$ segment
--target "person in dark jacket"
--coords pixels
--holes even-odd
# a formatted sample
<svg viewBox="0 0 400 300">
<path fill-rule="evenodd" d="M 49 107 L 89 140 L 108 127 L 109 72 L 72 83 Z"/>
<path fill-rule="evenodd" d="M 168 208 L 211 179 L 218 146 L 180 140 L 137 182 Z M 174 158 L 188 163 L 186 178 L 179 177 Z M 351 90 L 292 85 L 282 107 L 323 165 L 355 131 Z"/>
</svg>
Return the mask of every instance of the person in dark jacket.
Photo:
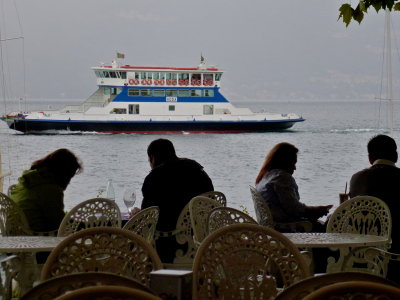
<svg viewBox="0 0 400 300">
<path fill-rule="evenodd" d="M 397 146 L 394 139 L 386 135 L 377 135 L 370 140 L 367 146 L 368 152 L 368 156 L 371 167 L 367 168 L 356 173 L 351 178 L 349 195 L 352 197 L 364 195 L 373 196 L 381 199 L 387 204 L 391 212 L 392 218 L 392 242 L 390 252 L 400 253 L 400 218 L 396 217 L 400 210 L 400 169 L 395 164 L 398 159 Z M 396 261 L 389 262 L 387 278 L 396 282 L 400 283 L 399 271 L 400 263 Z"/>
<path fill-rule="evenodd" d="M 206 192 L 214 190 L 213 185 L 211 180 L 200 164 L 195 161 L 190 159 L 177 157 L 172 142 L 166 139 L 157 139 L 149 144 L 147 151 L 149 161 L 152 171 L 146 176 L 142 188 L 143 198 L 141 210 L 151 206 L 158 206 L 160 210 L 159 219 L 157 225 L 157 230 L 163 231 L 167 231 L 175 229 L 177 220 L 181 211 L 192 198 Z M 159 238 L 156 243 L 156 247 L 159 255 L 162 261 L 168 263 L 173 262 L 176 251 L 179 247 L 174 238 Z"/>
<path fill-rule="evenodd" d="M 23 172 L 22 176 L 18 179 L 18 183 L 12 191 L 10 196 L 13 201 L 15 201 L 25 214 L 27 218 L 30 229 L 37 232 L 45 232 L 57 230 L 64 216 L 64 192 L 73 176 L 82 170 L 82 166 L 78 158 L 72 152 L 67 149 L 59 149 L 34 162 L 33 162 L 30 169 Z"/>
</svg>

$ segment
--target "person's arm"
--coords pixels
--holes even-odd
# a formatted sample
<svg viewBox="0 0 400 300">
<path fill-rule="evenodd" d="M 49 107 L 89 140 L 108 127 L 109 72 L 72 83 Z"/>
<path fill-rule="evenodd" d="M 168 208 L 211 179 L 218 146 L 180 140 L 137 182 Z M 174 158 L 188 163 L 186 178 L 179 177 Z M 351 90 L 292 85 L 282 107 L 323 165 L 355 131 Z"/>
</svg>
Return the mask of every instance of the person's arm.
<svg viewBox="0 0 400 300">
<path fill-rule="evenodd" d="M 42 191 L 41 193 L 36 195 L 40 205 L 44 219 L 40 222 L 42 223 L 36 231 L 48 231 L 55 230 L 59 228 L 61 222 L 65 215 L 64 208 L 64 194 L 61 188 L 56 185 L 53 184 L 46 186 L 45 192 Z"/>
<path fill-rule="evenodd" d="M 142 187 L 143 201 L 142 199 L 141 209 L 143 209 L 147 208 L 151 206 L 158 206 L 156 193 L 159 187 L 155 186 L 155 181 L 152 174 L 150 173 L 145 179 Z"/>
<path fill-rule="evenodd" d="M 298 187 L 293 177 L 289 174 L 282 174 L 275 178 L 273 182 L 274 190 L 279 200 L 282 210 L 284 210 L 287 215 L 291 217 L 301 219 L 299 218 L 305 217 L 304 214 L 306 207 L 306 205 L 300 202 L 300 197 L 298 191 Z"/>
</svg>

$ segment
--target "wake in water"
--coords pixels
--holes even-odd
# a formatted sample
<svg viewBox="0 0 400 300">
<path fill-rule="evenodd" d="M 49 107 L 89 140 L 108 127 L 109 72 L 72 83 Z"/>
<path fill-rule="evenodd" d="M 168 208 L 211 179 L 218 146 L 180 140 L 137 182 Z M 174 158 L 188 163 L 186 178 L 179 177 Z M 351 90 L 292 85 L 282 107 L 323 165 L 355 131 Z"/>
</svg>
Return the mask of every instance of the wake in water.
<svg viewBox="0 0 400 300">
<path fill-rule="evenodd" d="M 330 132 L 335 133 L 362 133 L 369 132 L 377 134 L 388 133 L 391 131 L 386 128 L 387 129 L 365 128 L 349 128 L 347 129 L 334 129 L 330 130 Z"/>
</svg>

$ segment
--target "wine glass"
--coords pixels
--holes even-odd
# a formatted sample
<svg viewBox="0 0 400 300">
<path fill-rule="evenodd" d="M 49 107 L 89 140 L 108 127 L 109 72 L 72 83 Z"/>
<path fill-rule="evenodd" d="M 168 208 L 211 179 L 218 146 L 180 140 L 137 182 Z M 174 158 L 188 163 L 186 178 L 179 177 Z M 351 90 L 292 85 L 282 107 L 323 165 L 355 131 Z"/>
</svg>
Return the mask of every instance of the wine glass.
<svg viewBox="0 0 400 300">
<path fill-rule="evenodd" d="M 136 200 L 136 194 L 134 189 L 132 188 L 127 188 L 124 192 L 123 199 L 124 203 L 126 206 L 128 210 L 128 214 L 130 212 L 131 208 L 133 208 L 134 205 Z"/>
</svg>

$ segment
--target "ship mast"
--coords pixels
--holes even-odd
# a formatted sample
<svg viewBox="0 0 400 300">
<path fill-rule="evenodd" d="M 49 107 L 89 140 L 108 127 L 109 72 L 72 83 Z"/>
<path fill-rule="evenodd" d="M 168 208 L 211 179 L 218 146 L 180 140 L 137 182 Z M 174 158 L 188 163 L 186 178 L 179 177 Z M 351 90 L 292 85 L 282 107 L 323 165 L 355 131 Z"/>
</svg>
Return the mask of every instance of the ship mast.
<svg viewBox="0 0 400 300">
<path fill-rule="evenodd" d="M 387 63 L 386 69 L 387 75 L 387 88 L 386 93 L 388 98 L 389 104 L 388 115 L 388 119 L 390 123 L 390 133 L 393 134 L 394 115 L 393 92 L 393 82 L 392 59 L 392 55 L 391 32 L 391 20 L 390 11 L 386 8 L 385 17 L 385 27 L 386 41 Z"/>
</svg>

